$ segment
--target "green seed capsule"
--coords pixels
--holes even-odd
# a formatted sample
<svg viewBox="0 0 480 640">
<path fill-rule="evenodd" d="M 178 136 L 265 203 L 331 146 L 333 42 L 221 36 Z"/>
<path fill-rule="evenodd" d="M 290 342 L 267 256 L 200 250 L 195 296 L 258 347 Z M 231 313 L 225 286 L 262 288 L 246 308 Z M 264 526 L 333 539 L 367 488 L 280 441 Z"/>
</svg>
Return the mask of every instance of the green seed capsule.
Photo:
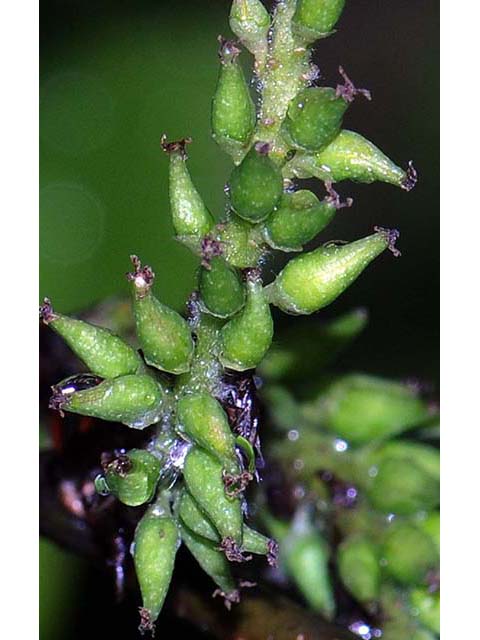
<svg viewBox="0 0 480 640">
<path fill-rule="evenodd" d="M 340 134 L 344 115 L 349 105 L 353 101 L 355 96 L 360 93 L 370 100 L 371 96 L 369 91 L 364 89 L 357 89 L 346 74 L 341 66 L 339 70 L 345 81 L 345 85 L 338 85 L 336 89 L 328 87 L 310 87 L 303 90 L 291 101 L 285 122 L 285 130 L 286 134 L 296 148 L 312 152 L 318 152 L 332 142 Z"/>
<path fill-rule="evenodd" d="M 271 302 L 285 312 L 293 314 L 311 314 L 330 304 L 353 283 L 368 265 L 388 247 L 398 255 L 398 251 L 394 248 L 394 244 L 399 235 L 398 231 L 375 227 L 376 233 L 367 237 L 345 245 L 325 245 L 311 252 L 303 254 L 291 260 L 273 282 L 266 290 Z"/>
<path fill-rule="evenodd" d="M 136 325 L 136 332 L 147 363 L 161 370 L 176 374 L 180 374 L 189 370 L 194 348 L 194 344 L 188 323 L 176 312 L 156 299 L 151 292 L 154 279 L 154 272 L 147 266 L 142 268 L 139 259 L 135 256 L 131 256 L 135 271 L 126 276 L 133 282 L 133 307 Z"/>
<path fill-rule="evenodd" d="M 202 300 L 208 312 L 217 317 L 226 318 L 237 312 L 245 304 L 245 289 L 236 269 L 230 267 L 223 257 L 219 256 L 211 259 L 208 264 L 208 269 L 205 265 L 200 268 L 199 284 L 199 288 Z"/>
<path fill-rule="evenodd" d="M 232 30 L 246 48 L 260 60 L 266 55 L 268 47 L 266 42 L 271 21 L 268 12 L 260 0 L 233 0 L 230 15 L 230 26 Z"/>
<path fill-rule="evenodd" d="M 426 587 L 422 587 L 413 590 L 410 595 L 409 600 L 412 611 L 412 615 L 418 619 L 420 623 L 436 634 L 440 634 L 440 592 L 431 593 Z"/>
<path fill-rule="evenodd" d="M 125 455 L 121 455 L 108 464 L 105 469 L 105 478 L 108 488 L 120 501 L 129 506 L 138 506 L 150 501 L 153 497 L 160 473 L 161 464 L 157 458 L 145 450 L 137 449 L 132 449 Z"/>
<path fill-rule="evenodd" d="M 199 447 L 195 446 L 189 451 L 186 457 L 183 471 L 186 484 L 189 491 L 202 510 L 210 519 L 222 537 L 222 546 L 228 559 L 236 560 L 241 559 L 242 533 L 243 528 L 240 498 L 230 498 L 226 496 L 223 478 L 223 467 L 221 463 L 207 452 Z"/>
<path fill-rule="evenodd" d="M 338 552 L 338 565 L 341 579 L 343 583 L 354 597 L 362 603 L 366 604 L 378 600 L 380 585 L 380 566 L 376 546 L 366 539 L 358 537 L 347 538 L 339 547 Z"/>
<path fill-rule="evenodd" d="M 438 551 L 440 550 L 440 514 L 437 510 L 436 512 L 432 512 L 426 515 L 425 518 L 417 522 L 417 526 L 431 538 L 435 545 Z"/>
<path fill-rule="evenodd" d="M 329 196 L 321 202 L 314 193 L 306 190 L 301 190 L 294 193 L 284 194 L 278 207 L 264 224 L 264 239 L 274 249 L 285 251 L 301 251 L 304 244 L 310 241 L 328 225 L 335 215 L 338 207 L 338 200 Z"/>
<path fill-rule="evenodd" d="M 197 444 L 217 458 L 227 471 L 234 474 L 239 472 L 239 467 L 235 449 L 235 439 L 230 429 L 227 416 L 219 402 L 208 393 L 197 393 L 184 396 L 177 402 L 177 417 L 179 428 Z"/>
<path fill-rule="evenodd" d="M 119 422 L 136 429 L 142 429 L 156 422 L 160 419 L 164 405 L 165 393 L 160 384 L 148 375 L 129 375 L 101 382 L 95 386 L 78 391 L 74 383 L 70 384 L 71 378 L 53 387 L 53 392 L 50 402 L 50 407 L 57 409 L 110 421 Z"/>
<path fill-rule="evenodd" d="M 346 180 L 364 183 L 379 181 L 395 185 L 409 191 L 414 187 L 417 181 L 417 173 L 411 162 L 406 171 L 396 165 L 374 145 L 362 136 L 352 131 L 343 130 L 326 148 L 314 155 L 298 155 L 293 159 L 294 173 L 297 177 L 309 177 L 314 176 L 320 179 L 335 182 Z"/>
<path fill-rule="evenodd" d="M 340 17 L 345 5 L 345 0 L 299 0 L 293 20 L 299 34 L 308 42 L 312 42 L 319 38 L 328 36 L 332 31 Z"/>
<path fill-rule="evenodd" d="M 143 607 L 140 611 L 141 617 L 140 631 L 152 631 L 155 622 L 162 608 L 169 586 L 173 570 L 176 552 L 180 543 L 179 531 L 176 523 L 167 511 L 163 511 L 156 505 L 144 515 L 137 526 L 135 533 L 133 554 L 137 578 L 140 586 L 143 602 Z"/>
<path fill-rule="evenodd" d="M 242 219 L 232 212 L 226 221 L 218 225 L 218 240 L 221 244 L 224 256 L 228 263 L 233 266 L 239 268 L 244 268 L 255 267 L 258 263 L 265 251 L 264 241 L 259 228 Z"/>
<path fill-rule="evenodd" d="M 404 384 L 393 382 L 372 376 L 354 374 L 342 377 L 339 381 L 333 384 L 314 404 L 322 413 L 322 423 L 326 428 L 355 445 L 362 445 L 375 440 L 388 438 L 421 424 L 429 417 L 430 413 L 427 405 L 412 388 Z"/>
<path fill-rule="evenodd" d="M 214 227 L 214 220 L 194 185 L 186 165 L 187 155 L 185 150 L 186 144 L 192 142 L 189 138 L 176 142 L 167 143 L 165 134 L 162 138 L 162 147 L 170 156 L 169 179 L 169 190 L 172 220 L 174 229 L 179 240 L 183 239 L 190 246 L 192 241 L 198 241 Z"/>
<path fill-rule="evenodd" d="M 243 309 L 223 327 L 221 332 L 223 344 L 221 360 L 224 365 L 234 370 L 241 371 L 255 367 L 259 364 L 269 349 L 273 336 L 273 322 L 269 305 L 266 299 L 260 278 L 256 270 L 250 270 L 247 275 L 247 300 Z"/>
<path fill-rule="evenodd" d="M 393 526 L 387 534 L 383 547 L 383 558 L 385 562 L 385 571 L 401 584 L 408 585 L 420 584 L 430 570 L 435 569 L 438 564 L 438 552 L 429 536 L 412 524 L 402 523 Z"/>
<path fill-rule="evenodd" d="M 240 51 L 233 42 L 227 41 L 220 37 L 221 48 L 219 53 L 221 64 L 219 76 L 212 106 L 212 125 L 213 137 L 220 146 L 236 160 L 240 160 L 249 142 L 254 130 L 256 118 L 255 107 L 242 69 L 237 59 Z"/>
<path fill-rule="evenodd" d="M 236 213 L 246 220 L 255 223 L 265 219 L 279 203 L 283 192 L 283 179 L 280 171 L 268 155 L 269 145 L 258 141 L 245 157 L 240 165 L 234 168 L 230 178 L 229 184 L 231 204 Z"/>
<path fill-rule="evenodd" d="M 142 361 L 136 351 L 121 338 L 107 329 L 96 326 L 84 321 L 68 317 L 54 312 L 49 299 L 45 297 L 43 305 L 39 308 L 42 320 L 60 335 L 74 352 L 86 365 L 91 372 L 104 378 L 110 378 L 137 373 Z"/>
<path fill-rule="evenodd" d="M 203 538 L 190 530 L 187 526 L 181 525 L 181 534 L 182 540 L 201 567 L 212 579 L 219 588 L 219 592 L 215 591 L 214 595 L 222 595 L 225 599 L 225 603 L 228 609 L 230 604 L 239 601 L 239 594 L 230 569 L 230 565 L 225 556 L 212 541 Z"/>
</svg>

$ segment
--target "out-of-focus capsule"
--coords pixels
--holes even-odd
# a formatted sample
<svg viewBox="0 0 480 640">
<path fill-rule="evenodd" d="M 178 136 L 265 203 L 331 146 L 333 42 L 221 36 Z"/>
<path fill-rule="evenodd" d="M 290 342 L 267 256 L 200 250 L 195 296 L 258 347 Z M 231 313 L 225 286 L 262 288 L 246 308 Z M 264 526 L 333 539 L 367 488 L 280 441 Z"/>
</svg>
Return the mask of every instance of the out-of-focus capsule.
<svg viewBox="0 0 480 640">
<path fill-rule="evenodd" d="M 354 597 L 362 603 L 367 604 L 374 602 L 378 599 L 380 584 L 380 568 L 377 547 L 371 542 L 365 538 L 353 536 L 344 540 L 338 549 L 337 560 L 341 579 L 343 583 Z"/>
<path fill-rule="evenodd" d="M 418 587 L 410 593 L 409 599 L 412 615 L 418 619 L 420 623 L 436 634 L 440 634 L 440 591 L 432 593 L 425 587 Z"/>
<path fill-rule="evenodd" d="M 235 167 L 230 177 L 229 186 L 231 205 L 239 216 L 253 223 L 257 223 L 265 219 L 275 208 L 279 204 L 283 191 L 283 179 L 280 171 L 268 155 L 270 148 L 268 144 L 261 142 L 256 142 L 239 166 Z"/>
<path fill-rule="evenodd" d="M 382 559 L 387 573 L 401 584 L 413 586 L 421 584 L 429 571 L 437 568 L 439 560 L 438 552 L 430 537 L 413 524 L 395 522 L 387 533 L 383 544 Z"/>
<path fill-rule="evenodd" d="M 60 335 L 74 352 L 86 365 L 91 372 L 104 378 L 113 378 L 124 375 L 133 374 L 137 372 L 141 364 L 141 359 L 135 350 L 121 338 L 107 329 L 93 325 L 84 321 L 68 317 L 53 311 L 50 300 L 46 297 L 40 308 L 40 318 Z"/>
<path fill-rule="evenodd" d="M 105 478 L 109 491 L 125 504 L 129 506 L 138 506 L 150 501 L 153 497 L 160 473 L 161 464 L 158 458 L 147 451 L 139 449 L 132 449 L 126 454 L 120 455 L 104 465 Z"/>
<path fill-rule="evenodd" d="M 147 375 L 129 375 L 101 382 L 95 386 L 89 387 L 79 390 L 74 378 L 70 378 L 52 387 L 53 391 L 49 406 L 55 409 L 90 416 L 109 421 L 120 422 L 135 429 L 143 429 L 159 420 L 161 416 L 165 398 L 165 392 L 159 383 Z"/>
<path fill-rule="evenodd" d="M 151 289 L 154 279 L 154 274 L 150 267 L 146 266 L 142 268 L 140 261 L 136 256 L 131 256 L 134 272 L 126 275 L 133 285 L 133 307 L 136 325 L 136 332 L 147 363 L 161 370 L 176 374 L 180 374 L 189 370 L 194 349 L 194 345 L 189 325 L 185 319 L 172 309 L 161 303 L 153 296 Z"/>
<path fill-rule="evenodd" d="M 254 130 L 256 118 L 255 106 L 241 66 L 237 59 L 241 51 L 233 42 L 225 40 L 220 37 L 220 48 L 219 55 L 221 64 L 219 76 L 212 106 L 212 125 L 213 137 L 220 146 L 236 160 L 240 160 L 249 142 Z"/>
<path fill-rule="evenodd" d="M 438 550 L 440 550 L 440 513 L 437 511 L 433 511 L 417 522 L 417 526 L 431 537 Z"/>
<path fill-rule="evenodd" d="M 388 230 L 376 226 L 374 234 L 351 243 L 339 246 L 331 244 L 325 245 L 311 252 L 303 254 L 291 260 L 266 290 L 269 300 L 283 311 L 292 314 L 311 314 L 330 304 L 353 283 L 369 264 L 385 250 L 389 247 L 397 256 L 399 253 L 394 246 L 399 234 L 397 230 Z"/>
<path fill-rule="evenodd" d="M 340 17 L 345 5 L 345 0 L 299 0 L 293 20 L 297 33 L 306 43 L 310 43 L 318 39 L 328 36 L 332 31 Z"/>
<path fill-rule="evenodd" d="M 162 147 L 168 154 L 170 159 L 169 174 L 169 190 L 172 220 L 173 226 L 178 239 L 185 242 L 189 246 L 194 242 L 199 242 L 201 238 L 211 230 L 214 225 L 214 220 L 204 203 L 193 183 L 186 164 L 187 157 L 186 150 L 186 144 L 192 142 L 189 138 L 174 142 L 167 142 L 165 134 L 162 138 Z"/>
<path fill-rule="evenodd" d="M 169 587 L 174 565 L 176 553 L 180 543 L 178 526 L 167 510 L 162 510 L 155 504 L 142 518 L 136 528 L 134 540 L 133 554 L 136 572 L 142 595 L 143 605 L 140 611 L 141 620 L 139 629 L 142 633 L 146 631 L 153 631 L 155 622 L 162 608 Z"/>
<path fill-rule="evenodd" d="M 269 349 L 273 336 L 273 322 L 269 304 L 266 298 L 258 270 L 250 269 L 246 277 L 247 298 L 244 308 L 222 328 L 221 333 L 223 346 L 221 360 L 224 365 L 234 370 L 241 371 L 253 368 L 259 364 Z"/>
<path fill-rule="evenodd" d="M 202 300 L 208 312 L 217 317 L 226 318 L 234 314 L 242 307 L 245 302 L 245 288 L 236 269 L 230 266 L 222 256 L 212 258 L 207 265 L 200 268 L 199 281 L 199 288 Z"/>
<path fill-rule="evenodd" d="M 266 55 L 268 47 L 267 38 L 271 22 L 269 14 L 261 0 L 233 0 L 230 15 L 230 26 L 232 30 L 246 48 L 254 55 L 261 59 Z"/>
</svg>

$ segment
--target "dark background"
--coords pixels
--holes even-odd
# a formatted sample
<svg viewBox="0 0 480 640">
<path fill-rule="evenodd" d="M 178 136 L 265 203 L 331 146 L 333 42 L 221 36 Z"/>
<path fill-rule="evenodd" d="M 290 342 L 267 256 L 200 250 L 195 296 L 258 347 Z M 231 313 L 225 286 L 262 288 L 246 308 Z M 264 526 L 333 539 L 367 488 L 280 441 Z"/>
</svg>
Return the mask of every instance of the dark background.
<svg viewBox="0 0 480 640">
<path fill-rule="evenodd" d="M 180 309 L 192 287 L 195 261 L 183 247 L 174 242 L 169 217 L 166 159 L 159 148 L 159 137 L 165 130 L 171 138 L 192 135 L 189 168 L 208 205 L 219 216 L 224 209 L 223 187 L 232 165 L 210 138 L 209 110 L 217 75 L 217 34 L 228 35 L 229 0 L 151 1 L 42 0 L 40 10 L 40 294 L 50 296 L 59 310 L 74 313 L 113 293 L 126 293 L 125 273 L 130 252 L 138 253 L 157 273 L 157 294 L 166 302 Z M 439 6 L 435 0 L 356 0 L 348 2 L 336 36 L 318 43 L 314 59 L 321 69 L 323 83 L 336 86 L 338 64 L 342 64 L 358 86 L 370 88 L 374 96 L 372 104 L 358 99 L 348 113 L 344 126 L 364 134 L 402 167 L 412 158 L 421 176 L 417 188 L 409 194 L 388 185 L 338 185 L 341 195 L 354 197 L 354 207 L 340 213 L 319 240 L 354 239 L 369 234 L 375 224 L 400 228 L 402 257 L 396 260 L 389 252 L 381 256 L 341 298 L 320 315 L 325 319 L 356 306 L 367 306 L 372 318 L 364 335 L 339 362 L 339 367 L 404 378 L 416 377 L 429 384 L 438 385 L 439 211 L 439 119 L 438 94 Z M 41 637 L 50 640 L 90 636 L 132 637 L 134 627 L 125 608 L 114 611 L 107 578 L 46 542 L 41 543 Z M 293 321 L 284 315 L 277 320 L 277 325 Z"/>
</svg>

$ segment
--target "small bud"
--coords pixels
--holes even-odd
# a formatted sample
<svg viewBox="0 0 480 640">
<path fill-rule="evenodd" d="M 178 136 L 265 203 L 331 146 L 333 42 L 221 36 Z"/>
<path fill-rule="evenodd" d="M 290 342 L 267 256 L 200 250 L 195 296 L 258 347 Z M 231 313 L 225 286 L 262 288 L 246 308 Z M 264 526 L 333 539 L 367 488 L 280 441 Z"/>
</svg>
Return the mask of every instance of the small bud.
<svg viewBox="0 0 480 640">
<path fill-rule="evenodd" d="M 268 156 L 269 146 L 264 143 L 257 142 L 245 157 L 240 165 L 234 168 L 229 181 L 231 204 L 238 215 L 251 222 L 256 223 L 266 218 L 279 203 L 283 192 L 283 180 L 280 170 Z"/>
<path fill-rule="evenodd" d="M 267 286 L 267 294 L 271 302 L 287 313 L 296 314 L 307 314 L 314 313 L 332 302 L 352 284 L 369 264 L 387 248 L 392 248 L 392 233 L 381 230 L 370 236 L 345 245 L 325 245 L 311 252 L 300 255 L 289 262 L 271 285 Z"/>
<path fill-rule="evenodd" d="M 120 501 L 128 506 L 138 506 L 150 501 L 153 497 L 160 473 L 161 463 L 155 456 L 145 450 L 137 449 L 132 449 L 125 455 L 121 455 L 105 465 L 104 469 L 106 482 L 111 493 L 117 497 Z"/>
<path fill-rule="evenodd" d="M 338 549 L 338 553 L 337 558 L 340 576 L 343 583 L 353 596 L 360 602 L 367 605 L 378 600 L 380 589 L 380 568 L 378 554 L 376 546 L 370 541 L 365 538 L 357 537 L 352 537 L 344 540 Z"/>
<path fill-rule="evenodd" d="M 178 374 L 188 371 L 193 354 L 194 346 L 189 326 L 186 320 L 175 311 L 157 300 L 151 292 L 154 276 L 152 270 L 146 266 L 142 268 L 139 259 L 135 256 L 131 256 L 135 271 L 126 275 L 133 285 L 133 307 L 136 325 L 136 332 L 147 363 L 157 368 L 171 373 Z"/>
<path fill-rule="evenodd" d="M 187 156 L 186 151 L 186 145 L 192 141 L 188 138 L 177 142 L 168 142 L 164 133 L 161 143 L 164 150 L 169 156 L 170 160 L 169 175 L 169 189 L 172 221 L 175 233 L 180 241 L 183 237 L 190 247 L 192 240 L 198 241 L 214 227 L 214 218 L 206 207 L 201 197 L 193 184 L 190 174 L 186 165 Z"/>
<path fill-rule="evenodd" d="M 229 473 L 239 473 L 239 467 L 235 450 L 235 440 L 230 428 L 227 416 L 219 402 L 210 395 L 205 393 L 195 393 L 181 397 L 177 404 L 177 418 L 179 429 L 183 432 L 197 444 L 217 458 Z"/>
<path fill-rule="evenodd" d="M 128 375 L 109 380 L 105 380 L 94 386 L 79 388 L 74 379 L 70 378 L 52 387 L 53 392 L 50 402 L 50 407 L 59 410 L 90 416 L 109 421 L 120 422 L 133 428 L 142 429 L 158 421 L 162 412 L 165 394 L 159 383 L 147 375 Z"/>
<path fill-rule="evenodd" d="M 438 566 L 439 558 L 434 544 L 428 536 L 412 524 L 406 523 L 391 524 L 391 528 L 387 533 L 383 546 L 382 558 L 385 562 L 385 571 L 398 582 L 404 585 L 412 585 L 420 584 L 425 578 L 429 570 L 434 569 Z"/>
<path fill-rule="evenodd" d="M 270 308 L 263 289 L 261 280 L 256 270 L 251 270 L 247 275 L 247 298 L 244 308 L 222 328 L 221 332 L 223 347 L 220 361 L 229 368 L 239 371 L 253 368 L 259 364 L 267 352 L 271 344 L 273 336 L 273 322 Z"/>
<path fill-rule="evenodd" d="M 299 0 L 293 20 L 298 35 L 303 39 L 306 44 L 310 43 L 320 38 L 328 36 L 332 31 L 339 19 L 345 5 L 345 0 Z"/>
<path fill-rule="evenodd" d="M 269 15 L 261 0 L 233 0 L 230 15 L 230 26 L 232 30 L 246 48 L 253 54 L 259 56 L 263 56 L 267 50 L 267 38 L 271 23 Z"/>
<path fill-rule="evenodd" d="M 213 137 L 220 146 L 236 160 L 241 159 L 253 133 L 256 120 L 255 106 L 251 97 L 249 87 L 247 83 L 241 66 L 237 59 L 240 51 L 233 43 L 220 38 L 221 47 L 219 55 L 221 63 L 218 81 L 212 104 L 212 125 Z"/>
<path fill-rule="evenodd" d="M 180 542 L 178 527 L 173 518 L 168 513 L 158 514 L 155 505 L 144 515 L 137 526 L 135 533 L 133 554 L 137 578 L 139 583 L 143 601 L 143 606 L 140 612 L 141 616 L 140 632 L 154 631 L 154 624 L 162 608 L 170 583 L 174 565 L 176 553 Z"/>
<path fill-rule="evenodd" d="M 311 240 L 326 227 L 336 214 L 337 207 L 330 197 L 320 202 L 315 194 L 306 190 L 301 190 L 294 193 L 287 193 L 283 195 L 278 207 L 271 215 L 264 224 L 264 236 L 267 243 L 274 249 L 285 251 L 302 251 L 303 245 Z"/>
<path fill-rule="evenodd" d="M 226 318 L 236 313 L 245 304 L 245 289 L 243 284 L 236 269 L 229 266 L 224 257 L 215 257 L 208 264 L 208 269 L 203 266 L 200 268 L 199 283 L 199 290 L 201 295 L 201 299 L 205 306 L 208 312 L 217 317 Z"/>
<path fill-rule="evenodd" d="M 440 635 L 440 592 L 431 593 L 426 587 L 418 587 L 410 593 L 409 599 L 412 615 L 423 625 L 436 634 Z"/>
<path fill-rule="evenodd" d="M 55 330 L 65 341 L 74 352 L 86 365 L 91 372 L 104 378 L 110 378 L 137 373 L 142 361 L 136 351 L 121 338 L 109 330 L 101 327 L 96 326 L 84 321 L 68 317 L 54 312 L 49 299 L 45 298 L 44 302 L 40 309 L 40 316 L 43 322 Z"/>
</svg>

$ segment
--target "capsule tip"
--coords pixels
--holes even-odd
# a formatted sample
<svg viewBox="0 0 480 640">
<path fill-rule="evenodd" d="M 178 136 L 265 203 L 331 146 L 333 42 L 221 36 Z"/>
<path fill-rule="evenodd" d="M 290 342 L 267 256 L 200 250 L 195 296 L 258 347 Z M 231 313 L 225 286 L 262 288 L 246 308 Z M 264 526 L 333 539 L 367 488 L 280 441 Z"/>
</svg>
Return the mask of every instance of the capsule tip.
<svg viewBox="0 0 480 640">
<path fill-rule="evenodd" d="M 374 231 L 382 235 L 385 239 L 387 243 L 387 247 L 392 253 L 395 257 L 399 257 L 402 255 L 395 245 L 401 233 L 396 229 L 389 229 L 378 226 L 374 226 Z"/>
<path fill-rule="evenodd" d="M 272 148 L 272 146 L 270 143 L 262 141 L 257 141 L 254 145 L 255 150 L 259 155 L 264 156 L 268 155 Z"/>
<path fill-rule="evenodd" d="M 233 562 L 238 562 L 240 563 L 252 560 L 252 555 L 245 555 L 244 553 L 232 537 L 226 536 L 228 537 L 223 538 L 220 545 L 219 550 L 223 551 L 228 561 Z"/>
<path fill-rule="evenodd" d="M 268 540 L 267 549 L 268 550 L 267 557 L 267 561 L 270 566 L 277 569 L 278 563 L 279 544 L 273 539 Z"/>
<path fill-rule="evenodd" d="M 63 419 L 64 415 L 63 409 L 68 402 L 68 397 L 62 392 L 61 388 L 57 385 L 51 386 L 52 394 L 49 400 L 48 408 L 59 412 L 60 415 Z"/>
<path fill-rule="evenodd" d="M 325 187 L 327 194 L 326 201 L 330 204 L 334 206 L 338 210 L 344 208 L 350 208 L 353 204 L 353 198 L 349 197 L 344 201 L 342 202 L 339 194 L 334 190 L 333 185 L 331 181 L 325 181 Z"/>
<path fill-rule="evenodd" d="M 413 161 L 409 161 L 408 166 L 406 170 L 406 176 L 402 182 L 400 186 L 408 192 L 412 190 L 416 185 L 418 181 L 418 173 L 413 164 Z"/>
<path fill-rule="evenodd" d="M 140 299 L 146 295 L 153 284 L 155 275 L 150 266 L 146 265 L 142 267 L 140 259 L 135 255 L 131 255 L 130 259 L 134 268 L 134 272 L 127 272 L 126 276 L 127 280 L 133 282 L 138 294 Z"/>
<path fill-rule="evenodd" d="M 155 629 L 154 622 L 152 618 L 150 610 L 144 607 L 139 608 L 140 619 L 140 623 L 138 628 L 140 633 L 143 635 L 147 632 L 150 632 L 153 638 L 155 634 Z"/>
<path fill-rule="evenodd" d="M 225 493 L 227 497 L 232 499 L 238 497 L 243 494 L 249 484 L 253 479 L 253 475 L 248 471 L 244 471 L 239 474 L 231 474 L 224 471 L 222 478 L 223 478 Z"/>
<path fill-rule="evenodd" d="M 220 34 L 217 39 L 220 45 L 218 54 L 222 64 L 226 64 L 230 62 L 234 62 L 241 52 L 237 42 L 232 40 L 227 40 Z"/>
<path fill-rule="evenodd" d="M 230 612 L 232 604 L 240 603 L 240 593 L 238 589 L 233 590 L 229 592 L 225 592 L 220 589 L 216 589 L 211 596 L 214 598 L 218 596 L 222 597 L 224 600 L 224 605 Z"/>
<path fill-rule="evenodd" d="M 186 160 L 188 156 L 186 150 L 186 146 L 192 143 L 192 138 L 188 137 L 181 139 L 177 141 L 173 141 L 169 142 L 166 133 L 162 134 L 160 143 L 163 150 L 168 154 L 170 154 L 178 152 L 182 159 Z"/>
<path fill-rule="evenodd" d="M 51 302 L 49 298 L 45 297 L 43 303 L 39 308 L 39 315 L 41 320 L 47 325 L 58 317 L 58 315 L 54 313 L 53 308 Z"/>
<path fill-rule="evenodd" d="M 352 81 L 349 77 L 344 70 L 340 65 L 338 70 L 344 81 L 344 85 L 340 84 L 336 86 L 336 98 L 342 97 L 347 103 L 351 103 L 357 95 L 363 95 L 367 100 L 371 101 L 372 99 L 371 92 L 367 89 L 360 88 L 356 88 Z"/>
<path fill-rule="evenodd" d="M 215 257 L 222 256 L 224 251 L 224 243 L 215 239 L 212 235 L 207 235 L 202 239 L 200 248 L 201 252 L 202 261 L 201 262 L 202 266 L 209 270 L 211 269 L 210 261 Z"/>
</svg>

